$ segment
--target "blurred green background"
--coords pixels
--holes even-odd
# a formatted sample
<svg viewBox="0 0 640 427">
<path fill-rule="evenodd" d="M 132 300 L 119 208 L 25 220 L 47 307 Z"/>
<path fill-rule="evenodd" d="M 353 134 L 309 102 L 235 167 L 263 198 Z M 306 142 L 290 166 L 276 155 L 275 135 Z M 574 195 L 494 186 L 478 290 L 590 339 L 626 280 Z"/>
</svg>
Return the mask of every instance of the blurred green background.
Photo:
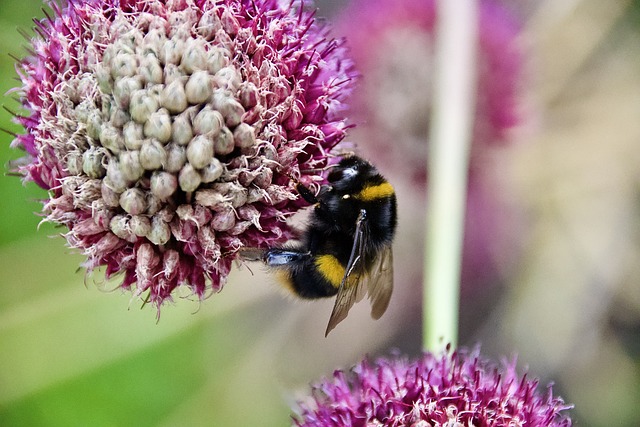
<svg viewBox="0 0 640 427">
<path fill-rule="evenodd" d="M 525 88 L 528 119 L 515 145 L 493 152 L 492 183 L 503 204 L 517 210 L 522 227 L 508 230 L 519 235 L 518 258 L 502 268 L 499 290 L 462 300 L 462 345 L 482 342 L 484 353 L 496 357 L 518 353 L 520 362 L 545 382 L 555 381 L 555 390 L 577 407 L 572 413 L 580 426 L 640 426 L 640 86 L 640 18 L 638 1 L 610 0 L 506 1 L 524 18 L 523 44 L 529 53 Z M 348 322 L 326 339 L 322 336 L 331 301 L 307 304 L 285 300 L 262 272 L 236 268 L 223 292 L 200 303 L 182 297 L 164 308 L 159 322 L 153 308 L 140 309 L 140 303 L 110 284 L 76 270 L 83 259 L 66 248 L 59 230 L 46 223 L 38 228 L 41 190 L 4 173 L 0 178 L 0 426 L 289 426 L 289 405 L 306 383 L 360 358 L 395 347 L 413 355 L 420 349 L 419 310 L 409 305 L 419 288 L 396 271 L 396 294 L 388 315 L 376 324 L 369 320 L 366 307 L 356 307 Z M 39 1 L 0 0 L 0 92 L 4 94 L 16 85 L 13 56 L 22 58 L 26 42 L 16 29 L 30 30 L 32 17 L 43 17 Z M 397 177 L 401 217 L 396 259 L 407 256 L 416 237 L 413 219 L 421 220 L 422 202 L 410 200 L 416 190 Z M 7 162 L 20 156 L 9 148 L 12 136 L 0 132 L 0 164 L 5 172 Z M 320 0 L 320 15 L 332 17 L 344 4 Z M 0 128 L 19 133 L 8 112 L 0 109 Z M 8 95 L 0 102 L 14 112 L 19 107 Z M 385 171 L 392 180 L 396 171 Z"/>
</svg>

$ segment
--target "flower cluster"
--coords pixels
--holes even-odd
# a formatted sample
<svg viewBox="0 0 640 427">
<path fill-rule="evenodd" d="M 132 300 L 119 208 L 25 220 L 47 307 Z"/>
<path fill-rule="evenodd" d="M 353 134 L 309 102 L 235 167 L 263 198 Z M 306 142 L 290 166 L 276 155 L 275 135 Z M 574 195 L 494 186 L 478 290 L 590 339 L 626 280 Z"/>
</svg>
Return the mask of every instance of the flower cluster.
<svg viewBox="0 0 640 427">
<path fill-rule="evenodd" d="M 207 290 L 219 291 L 241 246 L 267 246 L 291 236 L 284 220 L 303 204 L 296 196 L 292 179 L 313 186 L 321 179 L 318 170 L 328 162 L 328 153 L 346 134 L 341 101 L 350 90 L 353 73 L 342 42 L 328 37 L 327 32 L 299 3 L 274 0 L 81 0 L 59 6 L 52 1 L 53 16 L 36 23 L 40 37 L 32 41 L 33 55 L 20 62 L 20 101 L 29 114 L 16 118 L 27 130 L 12 143 L 27 153 L 16 165 L 17 172 L 50 192 L 43 209 L 46 220 L 66 226 L 68 245 L 85 253 L 87 271 L 106 265 L 106 277 L 123 272 L 122 287 L 131 288 L 135 283 L 135 295 L 148 294 L 148 300 L 159 306 L 179 285 L 187 285 L 201 299 Z"/>
<path fill-rule="evenodd" d="M 382 358 L 373 362 L 363 361 L 348 372 L 336 371 L 332 379 L 327 379 L 313 386 L 312 396 L 299 404 L 299 414 L 293 418 L 297 427 L 398 426 L 426 427 L 431 426 L 492 426 L 569 427 L 572 421 L 561 412 L 571 408 L 558 397 L 554 397 L 550 387 L 544 396 L 537 392 L 538 381 L 528 379 L 526 375 L 519 377 L 516 372 L 515 362 L 505 363 L 502 370 L 479 357 L 478 351 L 469 352 L 464 350 L 437 356 L 427 353 L 414 362 L 399 358 L 389 359 Z"/>
</svg>

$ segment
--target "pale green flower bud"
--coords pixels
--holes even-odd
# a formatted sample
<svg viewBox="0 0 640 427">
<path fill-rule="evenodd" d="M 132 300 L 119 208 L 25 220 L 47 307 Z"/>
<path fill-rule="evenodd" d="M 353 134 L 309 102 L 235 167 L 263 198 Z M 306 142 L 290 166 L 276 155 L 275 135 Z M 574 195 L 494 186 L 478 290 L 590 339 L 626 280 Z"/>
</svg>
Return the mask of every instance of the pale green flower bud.
<svg viewBox="0 0 640 427">
<path fill-rule="evenodd" d="M 144 141 L 144 136 L 143 125 L 132 121 L 130 121 L 124 125 L 123 130 L 123 135 L 125 147 L 130 150 L 138 150 L 141 148 Z"/>
<path fill-rule="evenodd" d="M 150 233 L 151 229 L 151 222 L 147 216 L 141 215 L 135 215 L 131 217 L 129 223 L 129 227 L 132 233 L 139 237 L 145 237 Z"/>
<path fill-rule="evenodd" d="M 178 180 L 180 188 L 185 192 L 190 193 L 196 190 L 202 181 L 200 175 L 196 170 L 191 164 L 187 163 L 180 171 Z"/>
<path fill-rule="evenodd" d="M 186 154 L 189 162 L 195 169 L 201 169 L 208 165 L 213 157 L 214 151 L 214 145 L 210 138 L 204 135 L 198 135 L 191 140 L 187 147 Z"/>
<path fill-rule="evenodd" d="M 229 154 L 233 151 L 234 147 L 234 139 L 233 134 L 227 127 L 223 127 L 215 140 L 214 145 L 214 152 L 218 155 L 224 155 Z"/>
<path fill-rule="evenodd" d="M 187 99 L 190 104 L 195 104 L 204 103 L 212 94 L 212 87 L 209 73 L 206 71 L 195 71 L 190 77 L 185 86 L 186 96 Z"/>
<path fill-rule="evenodd" d="M 120 204 L 123 209 L 128 213 L 132 215 L 137 215 L 145 212 L 147 206 L 146 202 L 145 193 L 141 189 L 137 188 L 130 188 L 123 192 L 120 196 Z"/>
<path fill-rule="evenodd" d="M 149 139 L 144 142 L 140 151 L 140 163 L 145 170 L 153 170 L 160 169 L 165 163 L 167 159 L 167 155 L 166 151 L 161 143 L 154 139 Z"/>
<path fill-rule="evenodd" d="M 152 174 L 151 178 L 150 187 L 151 193 L 156 197 L 161 200 L 165 200 L 174 194 L 177 189 L 178 185 L 178 181 L 175 175 L 173 173 L 157 171 Z"/>
<path fill-rule="evenodd" d="M 167 85 L 162 92 L 160 99 L 160 104 L 170 112 L 176 114 L 183 112 L 188 107 L 187 96 L 184 86 L 181 81 L 182 80 L 177 79 Z"/>
<path fill-rule="evenodd" d="M 171 138 L 174 143 L 181 145 L 187 145 L 193 137 L 193 131 L 191 123 L 191 117 L 194 113 L 189 109 L 184 112 L 174 117 L 172 125 L 172 133 Z"/>
<path fill-rule="evenodd" d="M 82 168 L 83 172 L 88 176 L 92 178 L 102 178 L 105 174 L 106 171 L 103 164 L 105 160 L 106 151 L 102 148 L 92 147 L 83 153 L 83 157 Z"/>
<path fill-rule="evenodd" d="M 161 220 L 158 216 L 154 216 L 151 221 L 151 229 L 147 236 L 150 242 L 156 245 L 164 245 L 170 240 L 171 236 L 171 231 L 169 225 L 165 222 Z"/>
<path fill-rule="evenodd" d="M 128 109 L 130 104 L 131 96 L 133 92 L 142 89 L 142 83 L 137 75 L 130 77 L 123 77 L 116 80 L 114 85 L 113 92 L 114 99 L 118 106 L 124 109 Z"/>
<path fill-rule="evenodd" d="M 148 120 L 152 113 L 156 112 L 159 107 L 158 99 L 154 96 L 150 96 L 146 89 L 135 90 L 131 95 L 129 110 L 130 115 L 137 123 L 144 124 Z"/>
<path fill-rule="evenodd" d="M 164 168 L 167 172 L 176 173 L 180 171 L 187 161 L 186 148 L 183 146 L 171 143 L 165 147 L 167 154 L 167 160 Z"/>
<path fill-rule="evenodd" d="M 224 168 L 221 162 L 217 158 L 213 157 L 210 160 L 209 164 L 204 167 L 200 172 L 201 178 L 204 183 L 210 183 L 216 180 L 221 177 L 224 171 Z"/>
<path fill-rule="evenodd" d="M 140 151 L 126 151 L 122 153 L 119 157 L 120 161 L 120 169 L 124 178 L 132 182 L 136 181 L 142 177 L 145 171 L 140 161 Z"/>
<path fill-rule="evenodd" d="M 171 118 L 168 111 L 162 107 L 161 109 L 151 114 L 144 125 L 144 133 L 147 138 L 153 138 L 164 144 L 170 140 L 172 128 L 171 122 Z"/>
</svg>

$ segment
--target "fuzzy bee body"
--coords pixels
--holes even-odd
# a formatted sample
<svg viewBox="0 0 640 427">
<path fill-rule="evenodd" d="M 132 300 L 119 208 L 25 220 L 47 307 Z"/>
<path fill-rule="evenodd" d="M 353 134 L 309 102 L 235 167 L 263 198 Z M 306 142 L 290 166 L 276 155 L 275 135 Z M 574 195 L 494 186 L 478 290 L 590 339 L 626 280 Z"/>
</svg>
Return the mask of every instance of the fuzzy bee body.
<svg viewBox="0 0 640 427">
<path fill-rule="evenodd" d="M 355 155 L 344 158 L 332 168 L 327 178 L 328 185 L 323 186 L 317 196 L 305 187 L 298 185 L 298 191 L 305 200 L 315 204 L 309 222 L 298 243 L 279 248 L 271 248 L 260 251 L 259 256 L 245 255 L 245 259 L 259 259 L 276 270 L 284 286 L 299 297 L 311 299 L 337 296 L 325 335 L 347 316 L 349 309 L 366 294 L 371 302 L 373 318 L 378 319 L 387 308 L 393 287 L 392 244 L 396 226 L 396 201 L 394 189 L 370 163 Z"/>
</svg>

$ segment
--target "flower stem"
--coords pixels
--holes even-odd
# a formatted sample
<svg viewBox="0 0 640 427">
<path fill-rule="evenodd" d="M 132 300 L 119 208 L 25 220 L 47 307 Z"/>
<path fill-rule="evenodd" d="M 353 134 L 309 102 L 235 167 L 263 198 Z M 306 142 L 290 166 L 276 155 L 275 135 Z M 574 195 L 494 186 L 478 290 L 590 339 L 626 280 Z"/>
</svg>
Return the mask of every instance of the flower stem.
<svg viewBox="0 0 640 427">
<path fill-rule="evenodd" d="M 423 346 L 426 351 L 441 351 L 448 342 L 455 347 L 457 343 L 461 255 L 467 185 L 469 149 L 474 115 L 476 75 L 475 61 L 477 38 L 477 6 L 475 0 L 439 0 L 437 4 L 433 112 L 431 117 L 430 148 L 428 163 L 428 201 L 424 266 L 423 315 Z"/>
</svg>

